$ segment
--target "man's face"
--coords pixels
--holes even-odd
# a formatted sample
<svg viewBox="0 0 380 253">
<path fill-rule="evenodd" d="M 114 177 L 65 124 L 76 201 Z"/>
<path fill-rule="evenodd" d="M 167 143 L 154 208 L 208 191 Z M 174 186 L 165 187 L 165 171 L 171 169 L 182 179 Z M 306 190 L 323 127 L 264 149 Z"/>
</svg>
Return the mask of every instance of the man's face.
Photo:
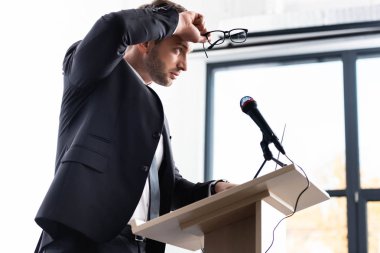
<svg viewBox="0 0 380 253">
<path fill-rule="evenodd" d="M 150 49 L 145 60 L 145 66 L 147 71 L 151 77 L 152 81 L 160 85 L 166 86 L 170 86 L 172 83 L 181 72 L 187 70 L 187 56 L 190 51 L 189 48 L 189 42 L 183 41 L 179 37 L 175 36 L 171 36 L 163 40 L 158 43 L 152 41 L 151 44 Z"/>
</svg>

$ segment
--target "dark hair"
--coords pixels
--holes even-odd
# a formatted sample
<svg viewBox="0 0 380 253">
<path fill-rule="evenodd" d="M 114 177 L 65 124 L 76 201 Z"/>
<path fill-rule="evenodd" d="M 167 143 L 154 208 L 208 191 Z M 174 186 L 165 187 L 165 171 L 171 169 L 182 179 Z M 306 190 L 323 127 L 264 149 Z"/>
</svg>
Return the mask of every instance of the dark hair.
<svg viewBox="0 0 380 253">
<path fill-rule="evenodd" d="M 187 9 L 180 5 L 168 0 L 153 0 L 153 2 L 149 4 L 145 4 L 140 6 L 139 9 L 141 9 L 154 8 L 162 6 L 168 6 L 175 9 L 178 13 L 184 12 L 188 10 Z"/>
</svg>

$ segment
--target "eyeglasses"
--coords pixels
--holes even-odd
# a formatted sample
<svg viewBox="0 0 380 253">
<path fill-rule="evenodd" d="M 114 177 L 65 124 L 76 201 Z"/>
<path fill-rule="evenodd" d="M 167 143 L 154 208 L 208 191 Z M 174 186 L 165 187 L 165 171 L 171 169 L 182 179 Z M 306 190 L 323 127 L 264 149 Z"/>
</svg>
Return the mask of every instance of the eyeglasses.
<svg viewBox="0 0 380 253">
<path fill-rule="evenodd" d="M 223 43 L 227 37 L 228 38 L 229 38 L 231 42 L 236 43 L 241 43 L 246 42 L 248 29 L 241 28 L 237 28 L 229 31 L 225 31 L 217 30 L 210 31 L 201 35 L 207 37 L 207 40 L 210 45 L 206 48 L 208 49 L 212 49 L 215 45 L 219 45 Z M 204 43 L 203 44 L 203 48 L 207 58 L 209 58 L 208 57 Z"/>
</svg>

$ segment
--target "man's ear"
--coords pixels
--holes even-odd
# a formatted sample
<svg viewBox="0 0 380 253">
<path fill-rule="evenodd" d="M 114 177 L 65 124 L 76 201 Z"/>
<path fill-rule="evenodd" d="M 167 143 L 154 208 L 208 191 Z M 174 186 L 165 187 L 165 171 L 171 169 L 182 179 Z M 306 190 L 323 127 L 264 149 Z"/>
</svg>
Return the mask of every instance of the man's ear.
<svg viewBox="0 0 380 253">
<path fill-rule="evenodd" d="M 138 44 L 138 48 L 140 52 L 144 54 L 145 52 L 146 54 L 149 53 L 154 43 L 153 41 L 147 41 L 149 42 L 145 42 Z"/>
</svg>

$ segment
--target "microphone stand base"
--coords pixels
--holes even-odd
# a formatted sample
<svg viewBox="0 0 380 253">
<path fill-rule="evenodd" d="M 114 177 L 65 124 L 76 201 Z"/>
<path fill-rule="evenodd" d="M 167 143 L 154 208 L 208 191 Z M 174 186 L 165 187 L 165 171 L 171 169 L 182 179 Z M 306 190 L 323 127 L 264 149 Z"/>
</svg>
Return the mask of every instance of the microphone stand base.
<svg viewBox="0 0 380 253">
<path fill-rule="evenodd" d="M 282 167 L 284 167 L 288 165 L 283 163 L 277 159 L 272 157 L 270 160 L 272 160 L 277 164 Z M 267 161 L 266 159 L 265 159 L 259 169 L 255 175 L 253 179 L 257 178 L 262 169 Z"/>
</svg>

